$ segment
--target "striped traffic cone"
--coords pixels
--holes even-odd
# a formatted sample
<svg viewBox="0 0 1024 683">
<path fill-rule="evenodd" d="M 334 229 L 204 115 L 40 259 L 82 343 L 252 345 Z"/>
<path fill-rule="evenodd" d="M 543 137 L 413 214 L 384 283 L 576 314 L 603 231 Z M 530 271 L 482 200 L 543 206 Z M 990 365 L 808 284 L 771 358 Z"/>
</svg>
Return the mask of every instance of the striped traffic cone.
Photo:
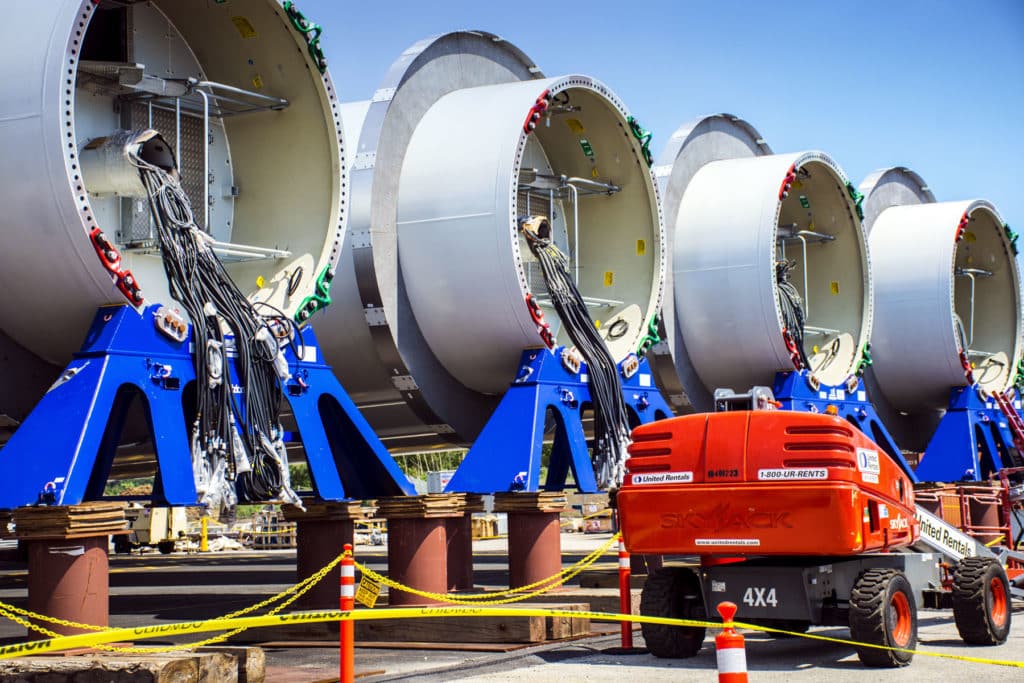
<svg viewBox="0 0 1024 683">
<path fill-rule="evenodd" d="M 722 631 L 716 636 L 715 643 L 718 674 L 718 683 L 748 683 L 744 641 L 744 637 L 733 629 L 733 622 L 737 609 L 737 605 L 731 602 L 726 601 L 718 604 L 717 610 L 724 622 Z"/>
<path fill-rule="evenodd" d="M 339 626 L 339 637 L 340 683 L 353 683 L 355 678 L 354 671 L 354 622 L 350 619 L 341 619 Z M 351 544 L 344 544 L 343 548 L 344 554 L 340 564 L 340 608 L 343 612 L 355 610 L 355 564 Z"/>
<path fill-rule="evenodd" d="M 630 555 L 625 547 L 624 541 L 620 537 L 618 554 L 619 568 L 620 612 L 625 615 L 632 614 L 631 575 Z M 633 648 L 633 623 L 624 620 L 621 624 L 621 647 L 628 650 Z"/>
</svg>

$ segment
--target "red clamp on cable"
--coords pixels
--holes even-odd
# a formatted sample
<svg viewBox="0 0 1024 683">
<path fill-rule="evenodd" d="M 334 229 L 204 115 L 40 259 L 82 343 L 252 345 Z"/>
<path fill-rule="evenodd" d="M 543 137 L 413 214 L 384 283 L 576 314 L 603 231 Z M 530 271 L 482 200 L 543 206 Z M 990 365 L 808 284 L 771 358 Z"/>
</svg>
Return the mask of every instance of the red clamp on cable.
<svg viewBox="0 0 1024 683">
<path fill-rule="evenodd" d="M 553 348 L 555 345 L 555 340 L 552 334 L 549 326 L 546 323 L 542 326 L 538 326 L 538 332 L 542 340 L 548 348 Z"/>
<path fill-rule="evenodd" d="M 115 275 L 119 273 L 121 264 L 121 256 L 114 246 L 109 242 L 100 228 L 96 226 L 89 234 L 91 240 L 95 250 L 105 268 L 110 272 Z"/>
<path fill-rule="evenodd" d="M 975 382 L 973 375 L 973 368 L 972 368 L 966 351 L 960 351 L 960 360 L 965 372 L 965 376 L 969 384 L 973 385 Z"/>
<path fill-rule="evenodd" d="M 555 342 L 549 326 L 544 317 L 544 314 L 536 300 L 528 293 L 525 298 L 527 304 L 531 319 L 535 323 L 538 333 L 542 340 L 548 348 L 554 348 Z"/>
<path fill-rule="evenodd" d="M 778 196 L 780 201 L 784 200 L 787 197 L 792 184 L 796 178 L 796 168 L 794 163 L 789 169 L 780 186 Z"/>
<path fill-rule="evenodd" d="M 137 306 L 142 304 L 144 300 L 139 287 L 135 279 L 130 270 L 118 271 L 118 276 L 116 286 L 122 293 L 132 304 Z"/>
<path fill-rule="evenodd" d="M 524 133 L 528 135 L 534 130 L 543 113 L 548 107 L 551 96 L 549 90 L 545 90 L 536 100 L 534 104 L 529 111 L 523 126 Z"/>
<path fill-rule="evenodd" d="M 970 219 L 970 217 L 966 211 L 961 218 L 959 222 L 955 240 L 958 243 L 963 237 Z"/>
<path fill-rule="evenodd" d="M 803 367 L 799 352 L 795 342 L 787 328 L 783 328 L 782 332 L 784 341 L 788 352 L 795 368 L 799 370 Z"/>
<path fill-rule="evenodd" d="M 534 298 L 528 293 L 525 298 L 532 321 L 539 325 L 545 323 L 544 315 L 542 311 Z"/>
</svg>

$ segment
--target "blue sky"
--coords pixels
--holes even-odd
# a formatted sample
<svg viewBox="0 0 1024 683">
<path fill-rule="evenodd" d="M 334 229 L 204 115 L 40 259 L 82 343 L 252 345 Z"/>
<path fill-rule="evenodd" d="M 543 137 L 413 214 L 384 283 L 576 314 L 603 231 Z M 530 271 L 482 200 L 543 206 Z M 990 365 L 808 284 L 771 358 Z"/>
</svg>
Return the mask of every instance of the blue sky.
<svg viewBox="0 0 1024 683">
<path fill-rule="evenodd" d="M 446 1 L 442 2 L 298 0 L 299 8 L 324 27 L 323 41 L 332 74 L 344 101 L 369 98 L 390 64 L 410 44 L 429 35 L 465 28 L 495 32 L 524 50 L 546 74 L 585 73 L 608 83 L 653 135 L 655 156 L 678 125 L 702 113 L 729 112 L 751 121 L 777 153 L 818 148 L 831 154 L 857 184 L 875 167 L 908 165 L 924 177 L 940 201 L 981 197 L 992 200 L 1012 227 L 1024 231 L 1024 0 L 815 2 L 662 1 L 609 3 L 598 0 L 540 2 Z"/>
</svg>

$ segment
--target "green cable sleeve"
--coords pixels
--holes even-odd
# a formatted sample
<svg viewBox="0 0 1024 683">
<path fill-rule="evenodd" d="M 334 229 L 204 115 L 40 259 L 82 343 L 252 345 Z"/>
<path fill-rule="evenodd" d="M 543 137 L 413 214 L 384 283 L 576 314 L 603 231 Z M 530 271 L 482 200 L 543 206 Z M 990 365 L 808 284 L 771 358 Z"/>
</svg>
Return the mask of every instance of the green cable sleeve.
<svg viewBox="0 0 1024 683">
<path fill-rule="evenodd" d="M 310 21 L 295 6 L 294 2 L 288 0 L 282 4 L 295 30 L 306 38 L 308 53 L 321 74 L 325 73 L 327 66 L 326 60 L 320 44 L 322 29 L 320 25 Z"/>
</svg>

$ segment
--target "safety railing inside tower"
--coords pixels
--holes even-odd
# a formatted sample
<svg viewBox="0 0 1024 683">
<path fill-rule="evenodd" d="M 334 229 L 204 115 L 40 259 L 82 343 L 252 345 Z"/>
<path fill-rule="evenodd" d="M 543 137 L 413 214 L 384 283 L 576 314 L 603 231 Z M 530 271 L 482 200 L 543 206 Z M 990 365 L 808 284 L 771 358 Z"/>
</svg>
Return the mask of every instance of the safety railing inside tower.
<svg viewBox="0 0 1024 683">
<path fill-rule="evenodd" d="M 962 319 L 958 315 L 956 320 L 958 328 L 957 333 L 961 338 L 961 343 L 970 358 L 989 359 L 997 354 L 972 348 L 974 343 L 975 300 L 976 290 L 976 277 L 988 278 L 993 276 L 993 272 L 985 269 L 972 267 L 956 267 L 955 272 L 955 277 L 967 279 L 969 283 L 969 295 L 967 316 L 968 322 L 965 330 Z"/>
<path fill-rule="evenodd" d="M 122 127 L 128 129 L 154 128 L 174 146 L 181 183 L 193 206 L 202 208 L 201 216 L 196 216 L 196 223 L 209 234 L 215 234 L 211 221 L 211 147 L 215 146 L 214 123 L 231 117 L 283 110 L 289 106 L 289 100 L 222 83 L 194 78 L 169 79 L 147 74 L 143 64 L 85 60 L 79 64 L 78 83 L 80 88 L 114 97 L 120 105 Z M 121 205 L 122 226 L 117 239 L 129 251 L 155 253 L 158 249 L 154 223 L 148 212 L 139 210 L 142 205 L 130 198 L 124 198 Z M 292 253 L 286 250 L 238 244 L 212 239 L 211 247 L 223 261 L 289 258 Z M 230 174 L 230 159 L 222 129 L 217 145 Z M 238 187 L 231 183 L 225 195 L 232 200 L 238 196 Z"/>
<path fill-rule="evenodd" d="M 797 223 L 787 225 L 780 225 L 778 229 L 777 241 L 779 257 L 783 261 L 787 260 L 787 253 L 786 246 L 787 242 L 799 242 L 801 259 L 799 265 L 802 272 L 803 284 L 803 303 L 805 319 L 810 319 L 808 276 L 809 267 L 808 256 L 808 244 L 822 244 L 833 242 L 837 237 L 808 229 L 801 229 Z M 812 335 L 826 336 L 839 333 L 839 330 L 809 326 L 804 327 L 805 334 Z"/>
<path fill-rule="evenodd" d="M 567 256 L 575 284 L 580 285 L 581 256 L 579 205 L 584 199 L 602 196 L 612 196 L 621 191 L 620 186 L 590 179 L 541 172 L 534 168 L 523 168 L 519 174 L 517 204 L 520 215 L 547 215 L 552 228 L 554 242 Z M 534 259 L 527 256 L 525 260 L 530 289 L 539 305 L 551 307 L 551 297 L 546 295 L 546 286 Z M 583 295 L 583 300 L 588 307 L 612 309 L 624 305 L 624 301 Z M 556 226 L 565 226 L 559 231 Z M 524 250 L 524 255 L 530 254 Z"/>
</svg>

